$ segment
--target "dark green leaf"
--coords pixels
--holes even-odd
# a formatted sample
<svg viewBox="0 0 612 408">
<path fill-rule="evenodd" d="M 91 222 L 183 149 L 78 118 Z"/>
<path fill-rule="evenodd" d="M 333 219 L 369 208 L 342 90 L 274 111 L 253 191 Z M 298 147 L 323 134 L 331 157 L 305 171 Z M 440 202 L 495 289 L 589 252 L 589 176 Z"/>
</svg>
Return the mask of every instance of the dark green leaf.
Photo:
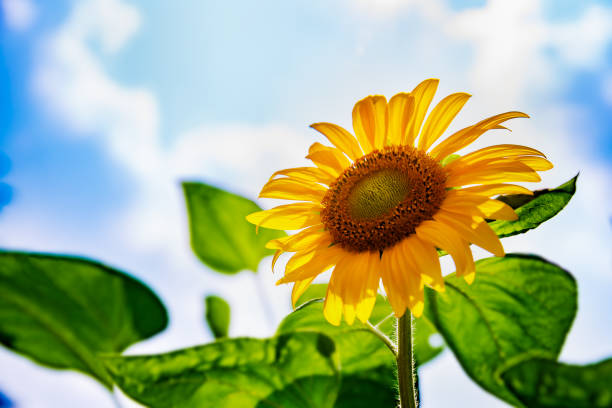
<svg viewBox="0 0 612 408">
<path fill-rule="evenodd" d="M 127 357 L 120 356 L 104 358 L 112 376 L 123 391 L 135 400 L 153 408 L 180 408 L 184 407 L 213 408 L 277 408 L 281 407 L 304 408 L 332 408 L 340 383 L 338 372 L 338 361 L 334 343 L 330 338 L 320 333 L 291 333 L 268 339 L 238 338 L 221 340 L 211 344 L 158 355 Z"/>
<path fill-rule="evenodd" d="M 138 281 L 125 274 L 96 262 L 80 258 L 11 252 L 0 252 L 0 342 L 7 347 L 30 358 L 39 363 L 50 367 L 74 369 L 91 375 L 110 388 L 112 381 L 95 354 L 103 352 L 119 353 L 131 344 L 160 332 L 167 326 L 167 314 L 165 308 L 152 291 Z"/>
<path fill-rule="evenodd" d="M 228 332 L 230 320 L 230 306 L 223 298 L 212 295 L 205 298 L 206 310 L 206 320 L 211 331 L 216 339 L 222 338 L 228 336 Z"/>
<path fill-rule="evenodd" d="M 323 312 L 323 302 L 319 300 L 311 300 L 286 317 L 279 327 L 278 333 L 290 333 L 304 331 L 325 333 L 334 340 L 339 354 L 342 380 L 342 384 L 335 408 L 366 407 L 378 407 L 395 406 L 396 400 L 395 358 L 383 342 L 359 322 L 355 322 L 351 327 L 343 323 L 339 326 L 333 326 L 324 319 Z M 378 390 L 370 393 L 369 390 Z"/>
<path fill-rule="evenodd" d="M 503 379 L 510 390 L 528 407 L 541 408 L 612 408 L 612 358 L 598 363 L 584 366 L 563 364 L 555 361 L 541 358 L 535 358 L 518 363 L 502 374 Z"/>
<path fill-rule="evenodd" d="M 577 305 L 577 293 L 575 281 L 571 275 L 559 267 L 535 256 L 513 254 L 502 258 L 487 258 L 476 263 L 476 281 L 470 286 L 464 280 L 453 275 L 446 277 L 446 292 L 438 293 L 431 290 L 426 291 L 426 315 L 432 321 L 467 373 L 486 390 L 515 405 L 521 404 L 506 388 L 499 376 L 499 370 L 516 357 L 528 352 L 556 359 L 575 316 Z"/>
<path fill-rule="evenodd" d="M 489 224 L 499 237 L 506 237 L 523 233 L 538 226 L 553 217 L 565 207 L 576 191 L 576 186 L 577 176 L 560 186 L 551 190 L 547 189 L 543 190 L 535 191 L 533 195 L 527 195 L 521 194 L 497 197 L 497 199 L 504 202 L 514 208 L 519 218 L 514 221 L 505 221 L 501 220 L 489 222 Z"/>
<path fill-rule="evenodd" d="M 444 345 L 432 346 L 430 342 L 431 336 L 438 333 L 435 328 L 425 317 L 415 319 L 414 340 L 414 351 L 415 361 L 417 365 L 422 365 L 434 358 L 443 351 Z M 379 296 L 376 303 L 369 321 L 375 325 L 391 339 L 396 339 L 395 326 L 396 320 L 391 308 L 389 304 L 384 297 Z M 327 288 L 327 284 L 312 284 L 296 302 L 296 308 L 311 300 L 324 298 Z M 307 323 L 309 328 L 324 331 L 328 329 L 330 325 L 321 314 L 310 312 L 316 320 L 316 323 L 312 322 Z M 357 321 L 354 327 L 361 329 L 365 328 Z"/>
<path fill-rule="evenodd" d="M 255 226 L 246 221 L 246 216 L 251 213 L 262 210 L 253 202 L 245 198 L 203 183 L 184 182 L 183 187 L 187 205 L 192 249 L 202 262 L 218 272 L 233 274 L 245 269 L 256 272 L 259 263 L 262 258 L 274 252 L 265 248 L 265 244 L 272 239 L 284 236 L 284 232 L 260 228 L 257 235 L 255 231 Z"/>
</svg>

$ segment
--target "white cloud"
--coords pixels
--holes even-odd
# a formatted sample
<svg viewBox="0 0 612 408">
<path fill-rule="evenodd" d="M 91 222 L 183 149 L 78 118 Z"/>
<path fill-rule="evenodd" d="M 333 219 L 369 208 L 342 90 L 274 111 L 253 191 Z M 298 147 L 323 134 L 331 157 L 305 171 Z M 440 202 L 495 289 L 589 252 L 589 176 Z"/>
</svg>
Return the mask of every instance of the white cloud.
<svg viewBox="0 0 612 408">
<path fill-rule="evenodd" d="M 3 12 L 6 25 L 10 28 L 17 31 L 24 31 L 31 27 L 35 20 L 37 11 L 33 3 L 29 0 L 2 0 L 1 4 L 1 8 Z"/>
<path fill-rule="evenodd" d="M 148 165 L 159 161 L 158 142 L 158 109 L 156 97 L 148 90 L 123 87 L 111 78 L 106 73 L 97 54 L 92 49 L 91 44 L 99 44 L 103 52 L 116 52 L 139 27 L 140 19 L 136 9 L 117 0 L 94 0 L 77 4 L 65 24 L 47 42 L 43 49 L 42 62 L 35 73 L 33 83 L 35 92 L 46 102 L 46 107 L 76 130 L 84 134 L 94 134 L 103 140 L 113 156 L 121 162 L 129 164 L 137 163 L 143 167 L 133 168 L 138 172 L 146 172 Z"/>
<path fill-rule="evenodd" d="M 564 23 L 557 24 L 549 26 L 549 31 L 546 36 L 550 43 L 568 63 L 579 68 L 593 69 L 593 67 L 597 67 L 605 56 L 606 48 L 612 37 L 612 11 L 608 8 L 596 5 L 591 5 L 577 20 Z"/>
</svg>

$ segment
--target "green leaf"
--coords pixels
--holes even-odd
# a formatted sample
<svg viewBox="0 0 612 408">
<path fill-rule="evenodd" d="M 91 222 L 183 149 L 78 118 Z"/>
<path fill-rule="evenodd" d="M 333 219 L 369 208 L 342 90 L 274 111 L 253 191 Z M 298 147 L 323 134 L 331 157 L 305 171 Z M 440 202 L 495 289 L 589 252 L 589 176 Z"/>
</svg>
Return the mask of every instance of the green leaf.
<svg viewBox="0 0 612 408">
<path fill-rule="evenodd" d="M 598 363 L 584 366 L 563 364 L 555 361 L 541 358 L 535 358 L 518 363 L 502 374 L 503 379 L 510 390 L 528 407 L 541 408 L 612 408 L 612 359 L 608 359 Z"/>
<path fill-rule="evenodd" d="M 137 401 L 151 408 L 237 408 L 277 408 L 281 407 L 310 408 L 332 408 L 340 382 L 338 374 L 338 361 L 334 343 L 329 337 L 319 333 L 291 333 L 268 339 L 238 338 L 221 340 L 207 345 L 157 355 L 128 357 L 114 356 L 104 359 L 113 378 L 124 392 Z"/>
<path fill-rule="evenodd" d="M 426 291 L 426 315 L 434 324 L 456 356 L 466 373 L 486 390 L 515 405 L 521 404 L 506 388 L 498 372 L 519 356 L 529 352 L 555 359 L 557 357 L 576 313 L 577 305 L 577 292 L 575 280 L 567 271 L 536 256 L 513 254 L 502 258 L 489 258 L 476 262 L 476 281 L 471 286 L 453 274 L 446 278 L 446 292 L 438 293 L 431 290 Z"/>
<path fill-rule="evenodd" d="M 113 382 L 95 354 L 103 352 L 119 353 L 129 345 L 152 336 L 165 328 L 167 324 L 167 313 L 161 302 L 150 289 L 132 277 L 94 261 L 73 257 L 13 252 L 0 252 L 0 342 L 9 349 L 24 355 L 41 364 L 55 368 L 64 368 L 77 370 L 92 376 L 110 388 Z"/>
<path fill-rule="evenodd" d="M 301 296 L 297 299 L 295 306 L 296 309 L 311 300 L 316 299 L 321 299 L 325 298 L 327 290 L 327 284 L 311 284 Z"/>
<path fill-rule="evenodd" d="M 251 213 L 262 210 L 253 202 L 245 198 L 203 183 L 183 182 L 183 188 L 187 205 L 192 249 L 202 262 L 218 272 L 229 274 L 233 274 L 245 269 L 257 271 L 258 265 L 262 258 L 272 254 L 272 250 L 266 249 L 265 245 L 269 240 L 284 236 L 285 232 L 261 228 L 256 235 L 255 226 L 246 221 L 246 216 Z"/>
<path fill-rule="evenodd" d="M 323 315 L 323 302 L 319 299 L 314 299 L 304 304 L 286 317 L 280 325 L 276 333 L 315 332 L 321 332 L 331 337 L 336 345 L 340 361 L 342 384 L 335 408 L 368 407 L 383 407 L 396 405 L 396 396 L 395 359 L 393 355 L 383 342 L 361 323 L 357 321 L 350 327 L 344 322 L 339 326 L 334 326 L 327 322 Z M 381 296 L 377 303 L 383 301 Z"/>
<path fill-rule="evenodd" d="M 222 298 L 217 296 L 212 295 L 205 297 L 206 311 L 206 320 L 211 331 L 216 339 L 222 338 L 228 336 L 228 332 L 230 320 L 230 305 Z"/>
<path fill-rule="evenodd" d="M 423 365 L 435 357 L 443 351 L 444 347 L 443 345 L 432 346 L 430 342 L 431 336 L 437 334 L 437 332 L 433 324 L 424 317 L 415 320 L 414 339 L 414 354 L 415 362 L 417 366 Z M 391 316 L 393 312 L 388 302 L 384 297 L 379 295 L 371 316 L 369 320 L 373 325 L 378 325 L 378 328 L 390 338 L 395 339 L 396 334 L 395 332 L 396 320 L 395 316 Z M 327 289 L 327 284 L 312 284 L 296 302 L 296 309 L 312 299 L 324 299 Z M 315 318 L 315 322 L 311 321 L 307 321 L 307 327 L 325 332 L 331 325 L 326 321 L 321 313 L 308 311 Z M 357 321 L 354 325 L 353 328 L 365 329 L 364 325 Z"/>
<path fill-rule="evenodd" d="M 516 235 L 523 233 L 538 226 L 553 217 L 565 207 L 576 191 L 576 183 L 578 176 L 576 176 L 557 188 L 550 190 L 549 189 L 534 191 L 533 195 L 522 194 L 503 196 L 496 198 L 514 208 L 519 218 L 514 221 L 497 220 L 488 223 L 500 238 Z"/>
<path fill-rule="evenodd" d="M 422 365 L 428 362 L 440 354 L 444 349 L 444 343 L 442 342 L 438 345 L 432 345 L 431 340 L 434 335 L 440 336 L 432 322 L 428 320 L 424 315 L 414 320 L 413 339 L 413 348 L 415 363 L 417 367 Z"/>
</svg>

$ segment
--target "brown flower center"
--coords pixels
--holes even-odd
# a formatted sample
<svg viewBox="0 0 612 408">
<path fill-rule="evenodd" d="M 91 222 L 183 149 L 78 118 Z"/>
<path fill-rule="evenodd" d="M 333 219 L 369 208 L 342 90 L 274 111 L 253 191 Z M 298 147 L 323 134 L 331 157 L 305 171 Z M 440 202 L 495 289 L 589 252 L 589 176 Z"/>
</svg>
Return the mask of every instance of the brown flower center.
<svg viewBox="0 0 612 408">
<path fill-rule="evenodd" d="M 440 164 L 423 152 L 408 146 L 390 146 L 381 151 L 376 150 L 360 158 L 342 173 L 330 187 L 323 200 L 322 221 L 332 236 L 335 243 L 350 251 L 358 252 L 370 250 L 383 250 L 395 244 L 415 232 L 415 228 L 423 221 L 431 219 L 438 210 L 445 196 L 446 173 Z"/>
</svg>

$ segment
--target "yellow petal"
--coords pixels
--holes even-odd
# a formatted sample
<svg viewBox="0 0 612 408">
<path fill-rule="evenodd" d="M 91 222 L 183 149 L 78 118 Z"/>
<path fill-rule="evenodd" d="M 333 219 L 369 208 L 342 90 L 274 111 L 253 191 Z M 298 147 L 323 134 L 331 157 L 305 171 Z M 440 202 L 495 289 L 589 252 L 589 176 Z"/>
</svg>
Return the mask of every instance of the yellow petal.
<svg viewBox="0 0 612 408">
<path fill-rule="evenodd" d="M 311 127 L 326 136 L 330 142 L 354 161 L 364 155 L 355 137 L 343 128 L 337 125 L 329 123 L 316 123 L 311 125 Z"/>
<path fill-rule="evenodd" d="M 323 224 L 317 224 L 295 234 L 285 237 L 275 239 L 270 241 L 266 244 L 266 248 L 273 249 L 280 249 L 286 252 L 308 251 L 317 247 L 328 246 L 332 243 L 332 237 L 324 228 Z"/>
<path fill-rule="evenodd" d="M 441 100 L 435 107 L 429 115 L 426 121 L 420 136 L 418 144 L 418 148 L 426 152 L 436 140 L 443 134 L 470 97 L 468 93 L 456 93 L 448 96 Z"/>
<path fill-rule="evenodd" d="M 552 169 L 554 167 L 552 163 L 546 159 L 541 157 L 527 156 L 529 157 L 517 157 L 516 160 L 526 165 L 534 170 L 539 171 L 544 171 Z"/>
<path fill-rule="evenodd" d="M 347 256 L 345 251 L 336 245 L 329 247 L 320 247 L 308 252 L 298 252 L 291 257 L 286 266 L 285 276 L 276 282 L 279 284 L 308 279 L 326 271 L 336 264 L 343 256 Z"/>
<path fill-rule="evenodd" d="M 535 149 L 520 145 L 504 144 L 499 145 L 489 146 L 464 155 L 448 165 L 451 168 L 475 163 L 482 160 L 501 158 L 530 155 L 545 157 L 543 153 Z"/>
<path fill-rule="evenodd" d="M 395 258 L 394 252 L 400 249 L 397 245 L 383 251 L 380 264 L 382 281 L 389 301 L 396 317 L 400 317 L 405 313 L 407 306 L 407 296 L 404 290 L 407 285 L 404 284 L 404 279 L 400 272 L 394 265 L 393 258 Z"/>
<path fill-rule="evenodd" d="M 315 167 L 300 167 L 296 168 L 285 169 L 277 171 L 271 176 L 269 180 L 273 180 L 276 176 L 283 175 L 295 180 L 301 181 L 305 181 L 315 183 L 324 183 L 322 184 L 330 185 L 336 178 L 322 169 Z"/>
<path fill-rule="evenodd" d="M 444 280 L 442 274 L 438 255 L 434 246 L 423 241 L 415 235 L 413 235 L 405 239 L 398 245 L 402 245 L 404 251 L 408 253 L 411 256 L 415 263 L 418 271 L 422 276 L 424 283 L 430 286 L 437 291 L 444 291 Z"/>
<path fill-rule="evenodd" d="M 456 187 L 475 184 L 496 184 L 506 182 L 515 182 L 519 181 L 532 182 L 542 181 L 540 177 L 533 169 L 526 165 L 517 161 L 511 160 L 501 162 L 472 165 L 463 167 L 451 171 L 446 183 L 447 187 Z"/>
<path fill-rule="evenodd" d="M 296 303 L 297 301 L 308 288 L 314 279 L 314 277 L 303 280 L 295 282 L 292 291 L 291 299 L 293 308 L 295 308 Z"/>
<path fill-rule="evenodd" d="M 398 93 L 390 99 L 388 107 L 389 111 L 389 126 L 387 142 L 390 145 L 401 145 L 406 136 L 411 120 L 412 120 L 415 107 L 415 101 L 414 96 L 408 93 Z"/>
<path fill-rule="evenodd" d="M 338 149 L 323 145 L 317 142 L 309 147 L 309 153 L 306 157 L 314 162 L 318 167 L 336 177 L 340 175 L 350 164 L 350 163 L 344 154 Z"/>
<path fill-rule="evenodd" d="M 423 311 L 424 302 L 423 281 L 417 269 L 416 262 L 411 253 L 406 251 L 402 242 L 385 250 L 382 255 L 381 264 L 381 275 L 384 287 L 396 317 L 401 317 L 405 312 L 409 307 L 413 314 L 418 317 Z"/>
<path fill-rule="evenodd" d="M 424 308 L 424 284 L 415 259 L 410 252 L 403 250 L 395 251 L 396 257 L 395 264 L 397 269 L 403 274 L 406 284 L 405 288 L 407 305 L 410 310 L 415 317 L 420 317 Z"/>
<path fill-rule="evenodd" d="M 328 189 L 318 184 L 302 182 L 290 179 L 274 179 L 265 184 L 260 193 L 259 198 L 273 198 L 303 201 L 310 201 L 320 203 Z"/>
<path fill-rule="evenodd" d="M 434 216 L 434 220 L 442 223 L 453 229 L 465 240 L 479 246 L 497 256 L 501 257 L 505 255 L 503 247 L 499 239 L 486 222 L 482 222 L 476 223 L 471 216 L 455 214 L 448 212 L 441 208 Z"/>
<path fill-rule="evenodd" d="M 276 251 L 275 252 L 275 253 L 272 260 L 271 267 L 272 271 L 274 271 L 275 264 L 276 264 L 280 256 L 281 255 L 285 252 L 280 249 Z"/>
<path fill-rule="evenodd" d="M 532 191 L 522 186 L 509 184 L 491 184 L 489 185 L 482 185 L 467 187 L 457 190 L 459 192 L 464 192 L 468 193 L 481 195 L 489 197 L 497 195 L 518 194 L 533 195 Z"/>
<path fill-rule="evenodd" d="M 411 121 L 409 130 L 406 135 L 403 145 L 413 145 L 420 131 L 422 124 L 432 100 L 436 92 L 439 81 L 438 79 L 429 79 L 420 83 L 411 93 L 415 99 L 415 106 L 413 120 Z"/>
<path fill-rule="evenodd" d="M 490 219 L 499 220 L 506 220 L 513 221 L 518 219 L 518 215 L 516 213 L 511 207 L 504 203 L 498 200 L 491 199 L 477 207 L 485 214 L 486 218 Z"/>
<path fill-rule="evenodd" d="M 512 111 L 496 115 L 483 120 L 474 125 L 465 128 L 458 131 L 441 142 L 430 152 L 430 155 L 437 160 L 440 160 L 447 156 L 456 152 L 467 146 L 476 140 L 484 133 L 489 130 L 498 128 L 499 124 L 513 118 L 528 118 L 529 116 L 521 112 Z"/>
<path fill-rule="evenodd" d="M 375 149 L 381 149 L 384 145 L 387 133 L 388 119 L 387 101 L 385 97 L 381 95 L 375 95 L 364 98 L 355 104 L 353 111 L 353 125 L 355 133 L 364 153 L 368 153 Z"/>
<path fill-rule="evenodd" d="M 370 316 L 375 303 L 378 286 L 380 278 L 378 260 L 378 253 L 362 252 L 360 253 L 352 253 L 339 259 L 332 273 L 328 287 L 328 296 L 330 300 L 326 302 L 324 309 L 332 308 L 325 315 L 329 314 L 331 319 L 327 318 L 333 324 L 339 324 L 338 309 L 340 315 L 344 314 L 344 318 L 349 325 L 353 324 L 356 317 L 362 322 L 366 322 Z"/>
<path fill-rule="evenodd" d="M 267 228 L 285 230 L 295 230 L 321 223 L 320 216 L 321 206 L 310 203 L 294 203 L 292 204 L 282 205 L 268 210 L 260 211 L 247 215 L 246 220 L 260 228 L 260 226 Z"/>
<path fill-rule="evenodd" d="M 324 316 L 328 322 L 335 326 L 339 326 L 341 321 L 342 315 L 343 306 L 342 301 L 339 295 L 335 292 L 334 292 L 330 281 L 327 291 L 326 296 L 324 303 L 324 311 L 323 309 Z"/>
<path fill-rule="evenodd" d="M 480 217 L 483 219 L 492 219 L 515 220 L 519 217 L 511 207 L 501 201 L 494 199 L 490 199 L 485 196 L 469 193 L 462 190 L 453 190 L 447 192 L 447 196 L 442 204 L 443 209 L 454 213 Z"/>
<path fill-rule="evenodd" d="M 468 243 L 459 237 L 453 229 L 439 222 L 433 221 L 425 221 L 416 228 L 416 235 L 423 240 L 429 243 L 447 251 L 452 257 L 456 267 L 457 272 L 457 276 L 467 275 L 473 272 L 475 269 L 473 258 Z"/>
</svg>

